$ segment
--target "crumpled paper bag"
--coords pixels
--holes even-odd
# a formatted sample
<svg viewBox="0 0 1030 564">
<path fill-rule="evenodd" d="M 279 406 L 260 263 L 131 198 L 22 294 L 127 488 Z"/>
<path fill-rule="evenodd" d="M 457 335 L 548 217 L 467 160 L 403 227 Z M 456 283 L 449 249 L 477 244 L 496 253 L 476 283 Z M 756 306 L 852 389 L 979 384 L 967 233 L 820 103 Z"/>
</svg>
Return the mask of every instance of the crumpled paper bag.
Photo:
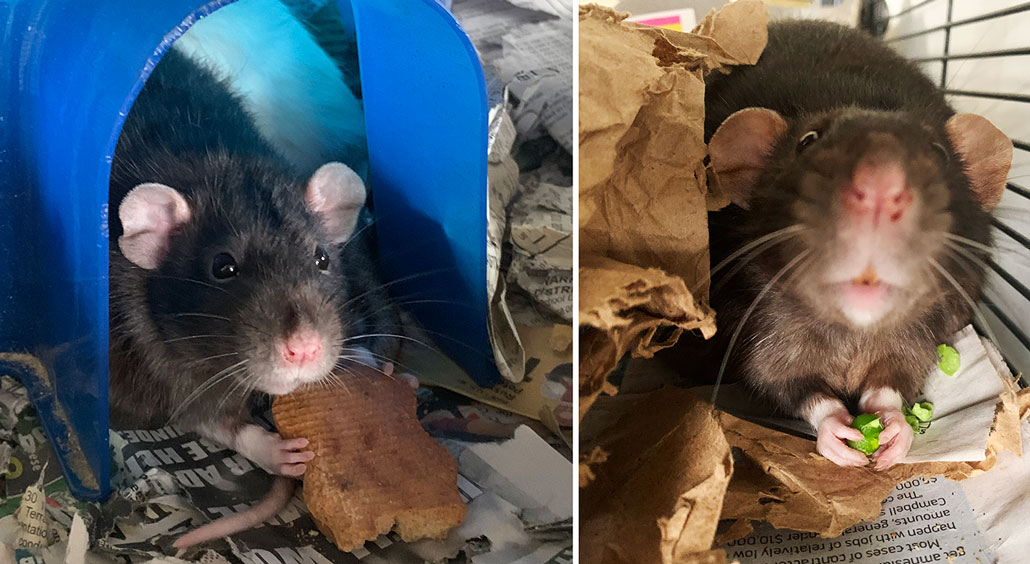
<svg viewBox="0 0 1030 564">
<path fill-rule="evenodd" d="M 638 407 L 615 426 L 604 442 L 604 451 L 612 453 L 606 463 L 597 467 L 595 478 L 581 493 L 580 557 L 582 561 L 594 564 L 630 564 L 706 562 L 725 562 L 725 555 L 719 551 L 710 551 L 726 489 L 733 471 L 733 462 L 728 444 L 709 404 L 688 390 L 669 388 L 654 392 L 640 402 Z"/>
<path fill-rule="evenodd" d="M 626 15 L 596 5 L 580 6 L 580 292 L 581 335 L 580 418 L 602 391 L 612 392 L 604 380 L 627 350 L 644 357 L 675 343 L 682 331 L 699 330 L 706 338 L 715 333 L 714 314 L 707 304 L 708 256 L 707 211 L 726 204 L 725 198 L 709 193 L 704 162 L 707 151 L 704 141 L 704 75 L 727 65 L 756 63 L 765 45 L 768 14 L 760 0 L 740 0 L 712 13 L 690 34 L 626 22 Z M 671 334 L 657 342 L 652 340 L 660 326 L 674 329 Z"/>
<path fill-rule="evenodd" d="M 1007 451 L 1022 456 L 1020 422 L 1030 411 L 1030 389 L 1019 390 L 1015 380 L 1007 380 L 1006 390 L 1000 394 L 984 460 L 965 462 L 930 462 L 898 465 L 880 473 L 870 468 L 840 467 L 815 453 L 812 441 L 760 426 L 720 411 L 716 417 L 725 432 L 725 438 L 737 454 L 734 474 L 726 494 L 720 519 L 727 521 L 714 542 L 720 545 L 745 536 L 753 530 L 749 521 L 767 521 L 775 527 L 816 533 L 825 538 L 837 537 L 847 528 L 862 521 L 876 520 L 883 502 L 898 483 L 917 477 L 941 476 L 958 481 L 983 473 L 993 467 L 1001 453 Z"/>
</svg>

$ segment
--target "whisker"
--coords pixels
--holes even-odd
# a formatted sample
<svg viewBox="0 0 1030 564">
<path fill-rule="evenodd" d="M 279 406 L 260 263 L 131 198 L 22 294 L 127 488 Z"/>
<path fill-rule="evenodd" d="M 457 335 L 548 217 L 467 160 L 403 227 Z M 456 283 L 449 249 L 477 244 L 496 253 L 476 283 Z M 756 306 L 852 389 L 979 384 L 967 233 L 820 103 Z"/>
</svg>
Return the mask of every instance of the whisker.
<svg viewBox="0 0 1030 564">
<path fill-rule="evenodd" d="M 776 273 L 759 293 L 748 308 L 735 329 L 729 342 L 727 350 L 724 356 L 720 367 L 712 394 L 711 401 L 714 405 L 716 401 L 718 390 L 720 385 L 733 348 L 748 319 L 766 293 L 772 288 L 782 275 L 806 257 L 811 252 L 808 250 L 804 250 Z"/>
<path fill-rule="evenodd" d="M 167 317 L 171 318 L 194 317 L 205 318 L 225 321 L 229 322 L 233 321 L 227 317 L 210 314 L 194 312 L 188 312 L 184 313 L 169 314 Z"/>
<path fill-rule="evenodd" d="M 181 277 L 166 275 L 151 274 L 150 277 L 155 278 L 164 279 L 194 283 L 211 289 L 217 290 L 234 298 L 237 297 L 224 288 L 199 280 L 191 278 Z"/>
<path fill-rule="evenodd" d="M 187 363 L 188 367 L 189 366 L 200 364 L 207 361 L 230 356 L 236 356 L 240 354 L 239 352 L 230 352 L 206 357 Z"/>
<path fill-rule="evenodd" d="M 927 257 L 929 262 L 956 290 L 965 301 L 971 308 L 974 315 L 988 334 L 989 339 L 994 343 L 998 343 L 995 335 L 993 331 L 987 323 L 986 320 L 975 303 L 966 292 L 950 274 L 933 257 Z"/>
<path fill-rule="evenodd" d="M 231 365 L 216 373 L 206 380 L 185 398 L 181 404 L 168 416 L 169 425 L 187 406 L 198 398 L 206 391 L 210 389 L 225 379 L 232 376 L 235 371 L 247 363 L 249 359 L 245 359 L 241 361 Z"/>
<path fill-rule="evenodd" d="M 742 255 L 759 246 L 769 241 L 782 237 L 787 237 L 801 232 L 807 229 L 804 225 L 796 224 L 769 233 L 746 244 L 732 253 L 721 261 L 709 271 L 708 275 L 701 280 L 696 287 L 702 288 L 715 274 Z"/>
<path fill-rule="evenodd" d="M 747 255 L 724 275 L 719 280 L 711 289 L 711 293 L 714 294 L 721 288 L 741 270 L 744 268 L 761 254 L 774 246 L 788 241 L 792 238 L 798 235 L 800 231 L 789 233 L 779 237 L 766 241 Z"/>
<path fill-rule="evenodd" d="M 210 334 L 203 334 L 199 335 L 193 335 L 189 336 L 170 339 L 161 342 L 167 344 L 171 343 L 195 339 L 201 338 L 216 337 L 221 337 L 228 338 L 235 337 L 232 335 Z"/>
<path fill-rule="evenodd" d="M 352 336 L 337 342 L 341 345 L 354 340 L 380 337 L 387 338 L 395 338 L 413 342 L 419 344 L 428 349 L 446 357 L 446 355 L 435 346 L 417 339 L 404 335 L 389 333 L 372 333 Z M 458 339 L 422 328 L 420 328 L 420 331 L 431 334 L 438 338 L 446 340 L 485 357 L 493 358 L 492 355 L 487 355 L 481 351 L 463 342 Z"/>
</svg>

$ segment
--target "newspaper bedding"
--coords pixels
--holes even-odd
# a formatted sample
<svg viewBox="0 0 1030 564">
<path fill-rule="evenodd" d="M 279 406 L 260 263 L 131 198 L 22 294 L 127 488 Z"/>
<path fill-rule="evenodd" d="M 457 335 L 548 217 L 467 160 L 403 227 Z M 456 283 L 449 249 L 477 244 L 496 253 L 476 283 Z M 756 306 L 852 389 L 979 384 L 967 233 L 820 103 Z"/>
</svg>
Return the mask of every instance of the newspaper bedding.
<svg viewBox="0 0 1030 564">
<path fill-rule="evenodd" d="M 115 493 L 104 505 L 78 502 L 71 497 L 32 407 L 23 401 L 25 389 L 5 375 L 0 378 L 0 435 L 8 449 L 5 502 L 0 510 L 0 563 L 14 548 L 18 564 L 51 562 L 148 562 L 174 554 L 171 543 L 177 535 L 210 519 L 243 510 L 268 491 L 272 478 L 238 454 L 172 428 L 111 432 Z M 528 419 L 466 401 L 455 401 L 423 388 L 419 394 L 419 414 L 428 429 L 459 461 L 458 489 L 470 508 L 465 523 L 444 542 L 403 543 L 393 534 L 385 535 L 351 553 L 342 553 L 317 530 L 299 494 L 273 521 L 204 550 L 183 555 L 187 561 L 241 563 L 435 562 L 458 556 L 458 562 L 490 563 L 502 553 L 542 563 L 571 563 L 571 501 L 552 494 L 563 489 L 571 494 L 571 462 L 526 425 Z M 520 474 L 527 469 L 549 468 L 532 482 Z M 531 462 L 525 468 L 509 463 L 515 458 Z"/>
<path fill-rule="evenodd" d="M 498 369 L 507 382 L 520 383 L 527 376 L 527 363 L 540 352 L 527 351 L 518 327 L 572 323 L 572 107 L 572 50 L 573 6 L 571 0 L 455 0 L 451 10 L 473 42 L 483 64 L 490 104 L 489 137 L 487 271 L 491 341 Z"/>
</svg>

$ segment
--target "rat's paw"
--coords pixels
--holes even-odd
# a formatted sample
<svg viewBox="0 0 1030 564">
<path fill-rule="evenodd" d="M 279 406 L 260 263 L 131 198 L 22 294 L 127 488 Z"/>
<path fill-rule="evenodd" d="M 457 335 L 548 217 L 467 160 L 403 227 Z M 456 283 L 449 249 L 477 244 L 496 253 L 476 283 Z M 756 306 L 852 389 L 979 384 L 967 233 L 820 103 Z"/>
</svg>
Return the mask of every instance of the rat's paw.
<svg viewBox="0 0 1030 564">
<path fill-rule="evenodd" d="M 288 439 L 282 439 L 278 433 L 269 432 L 254 425 L 245 425 L 236 436 L 236 450 L 271 474 L 292 477 L 301 477 L 306 470 L 306 463 L 314 458 L 314 452 L 305 450 L 309 443 L 306 438 Z"/>
<path fill-rule="evenodd" d="M 884 470 L 899 462 L 909 453 L 914 437 L 914 432 L 912 428 L 905 420 L 904 416 L 900 410 L 891 408 L 880 412 L 881 419 L 884 423 L 884 428 L 879 437 L 881 446 L 873 456 L 876 470 Z"/>
<path fill-rule="evenodd" d="M 826 417 L 819 425 L 816 446 L 817 452 L 839 466 L 865 466 L 868 462 L 867 457 L 862 453 L 848 446 L 844 440 L 862 440 L 863 436 L 859 430 L 849 427 L 852 417 L 845 412 L 840 412 Z"/>
<path fill-rule="evenodd" d="M 266 470 L 276 475 L 299 478 L 306 472 L 306 463 L 312 460 L 315 455 L 313 451 L 305 450 L 309 443 L 307 439 L 303 438 L 285 440 L 280 438 L 278 434 L 271 434 L 278 439 L 278 444 L 273 451 L 273 457 Z"/>
</svg>

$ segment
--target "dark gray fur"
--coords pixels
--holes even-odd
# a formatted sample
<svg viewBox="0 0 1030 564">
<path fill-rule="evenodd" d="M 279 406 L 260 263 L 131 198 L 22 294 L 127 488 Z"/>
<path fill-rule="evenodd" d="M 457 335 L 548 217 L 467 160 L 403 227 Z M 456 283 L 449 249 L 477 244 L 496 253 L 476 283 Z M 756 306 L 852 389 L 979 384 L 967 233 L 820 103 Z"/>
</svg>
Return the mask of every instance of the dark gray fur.
<svg viewBox="0 0 1030 564">
<path fill-rule="evenodd" d="M 710 216 L 713 264 L 757 237 L 798 222 L 811 228 L 807 233 L 762 253 L 710 298 L 717 313 L 719 358 L 745 310 L 778 271 L 806 249 L 815 261 L 827 259 L 829 236 L 836 224 L 835 197 L 859 158 L 870 148 L 867 134 L 885 131 L 897 140 L 894 149 L 904 155 L 910 183 L 931 206 L 920 218 L 920 232 L 907 251 L 926 274 L 912 283 L 905 305 L 869 330 L 856 330 L 835 318 L 825 305 L 831 302 L 825 289 L 816 288 L 803 267 L 780 280 L 758 305 L 733 350 L 729 373 L 742 377 L 749 387 L 788 415 L 797 415 L 806 402 L 819 394 L 842 399 L 854 408 L 856 398 L 867 388 L 890 386 L 912 402 L 936 360 L 935 348 L 972 319 L 972 310 L 953 287 L 927 263 L 925 256 L 934 256 L 975 301 L 985 279 L 982 267 L 968 260 L 958 260 L 933 230 L 950 223 L 950 232 L 990 245 L 989 216 L 974 199 L 958 155 L 945 135 L 945 123 L 954 112 L 938 89 L 919 70 L 880 41 L 861 32 L 825 22 L 795 21 L 770 24 L 768 45 L 757 65 L 710 78 L 706 96 L 706 141 L 730 114 L 746 107 L 765 107 L 779 112 L 787 121 L 790 129 L 773 150 L 748 211 L 733 205 Z M 813 128 L 823 132 L 815 145 L 799 154 L 797 140 Z M 940 143 L 949 155 L 946 163 L 931 144 Z"/>
<path fill-rule="evenodd" d="M 306 183 L 265 143 L 229 87 L 173 49 L 167 52 L 139 95 L 119 139 L 111 174 L 110 333 L 112 421 L 118 426 L 163 425 L 193 391 L 218 372 L 246 357 L 252 370 L 259 370 L 277 354 L 273 344 L 305 321 L 335 341 L 346 347 L 361 345 L 385 357 L 395 354 L 397 342 L 387 338 L 361 338 L 366 333 L 398 333 L 398 315 L 378 280 L 369 253 L 370 228 L 343 245 L 332 245 L 317 218 L 304 207 Z M 116 245 L 122 229 L 117 217 L 118 204 L 135 185 L 155 181 L 177 189 L 190 204 L 193 219 L 173 236 L 169 254 L 156 270 L 147 271 L 126 261 Z M 184 429 L 223 420 L 240 424 L 246 421 L 246 385 L 249 372 L 242 372 L 198 396 L 175 419 Z M 213 256 L 228 251 L 238 258 L 241 274 L 229 283 L 219 283 L 209 274 Z M 328 273 L 318 270 L 313 256 L 319 244 L 333 257 Z M 219 335 L 169 342 L 194 335 Z M 198 313 L 217 317 L 181 316 L 185 313 Z"/>
</svg>

